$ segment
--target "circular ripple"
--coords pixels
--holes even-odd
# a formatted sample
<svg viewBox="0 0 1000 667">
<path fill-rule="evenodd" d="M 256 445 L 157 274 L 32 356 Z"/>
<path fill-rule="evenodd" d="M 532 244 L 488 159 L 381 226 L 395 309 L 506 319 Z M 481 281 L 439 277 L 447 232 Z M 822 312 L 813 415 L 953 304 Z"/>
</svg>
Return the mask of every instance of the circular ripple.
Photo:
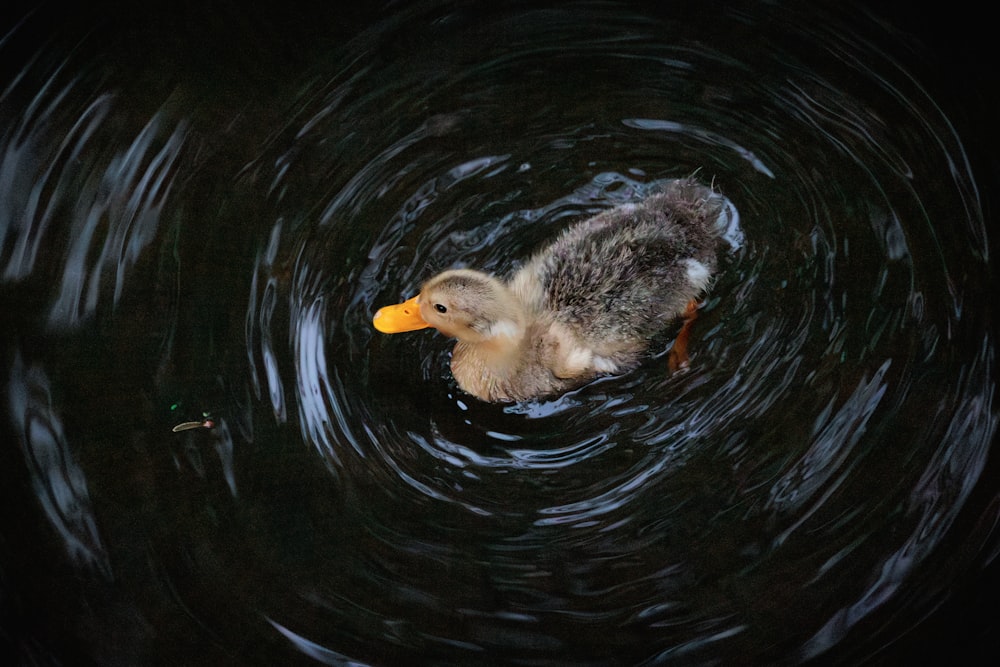
<svg viewBox="0 0 1000 667">
<path fill-rule="evenodd" d="M 394 10 L 354 40 L 304 54 L 292 79 L 260 84 L 278 91 L 265 104 L 237 85 L 171 90 L 110 62 L 75 70 L 86 49 L 51 70 L 42 57 L 0 96 L 26 109 L 0 136 L 0 204 L 14 222 L 0 229 L 3 303 L 21 308 L 6 387 L 24 471 L 44 515 L 96 599 L 125 600 L 106 619 L 134 618 L 130 633 L 163 632 L 145 650 L 211 644 L 223 653 L 282 663 L 295 651 L 322 662 L 470 664 L 481 662 L 796 662 L 858 640 L 874 651 L 935 607 L 990 536 L 997 509 L 971 506 L 997 426 L 988 239 L 979 193 L 962 145 L 932 96 L 892 55 L 906 50 L 863 16 L 778 5 L 707 13 L 587 2 L 540 10 L 507 5 L 477 12 L 453 3 L 421 3 Z M 431 330 L 384 337 L 370 326 L 375 308 L 410 296 L 436 271 L 465 265 L 504 274 L 569 224 L 691 174 L 723 193 L 739 226 L 692 331 L 690 369 L 671 375 L 665 359 L 677 329 L 665 332 L 642 367 L 550 399 L 489 406 L 459 391 L 448 370 L 451 342 Z M 209 419 L 214 427 L 170 432 L 177 421 Z M 185 415 L 165 424 L 162 399 Z M 117 629 L 116 622 L 66 624 Z"/>
<path fill-rule="evenodd" d="M 930 98 L 891 60 L 854 35 L 791 15 L 746 24 L 731 15 L 679 31 L 672 21 L 615 12 L 582 20 L 568 11 L 474 19 L 457 12 L 424 26 L 413 16 L 364 36 L 350 48 L 366 56 L 303 96 L 300 123 L 276 179 L 293 211 L 301 197 L 315 202 L 315 224 L 298 233 L 290 295 L 297 406 L 304 436 L 335 470 L 370 493 L 389 562 L 436 559 L 428 573 L 383 581 L 386 588 L 411 587 L 437 615 L 454 602 L 434 578 L 455 567 L 470 567 L 492 582 L 461 606 L 474 629 L 437 640 L 542 655 L 564 651 L 582 627 L 621 625 L 651 634 L 650 652 L 759 654 L 775 642 L 795 645 L 803 656 L 820 654 L 907 584 L 937 547 L 982 469 L 997 417 L 991 412 L 993 340 L 968 300 L 977 298 L 986 261 L 984 222 L 960 144 Z M 695 173 L 732 200 L 746 237 L 727 257 L 696 324 L 690 372 L 670 377 L 665 364 L 668 335 L 648 363 L 626 376 L 600 379 L 564 396 L 506 406 L 484 405 L 459 391 L 448 373 L 449 340 L 429 331 L 385 338 L 369 326 L 374 308 L 413 295 L 428 276 L 447 267 L 468 266 L 504 274 L 569 222 L 641 196 L 659 181 Z M 531 633 L 525 647 L 508 632 Z M 455 539 L 483 551 L 472 557 Z"/>
</svg>

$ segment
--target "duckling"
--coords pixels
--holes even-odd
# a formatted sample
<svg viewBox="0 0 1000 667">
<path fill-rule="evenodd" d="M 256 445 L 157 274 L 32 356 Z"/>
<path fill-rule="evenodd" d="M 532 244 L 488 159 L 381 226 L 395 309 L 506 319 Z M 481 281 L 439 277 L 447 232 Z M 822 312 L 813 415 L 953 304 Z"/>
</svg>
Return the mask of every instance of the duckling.
<svg viewBox="0 0 1000 667">
<path fill-rule="evenodd" d="M 505 281 L 471 269 L 450 269 L 424 282 L 419 294 L 403 303 L 378 309 L 372 322 L 377 330 L 388 334 L 431 327 L 456 340 L 450 370 L 462 390 L 488 402 L 520 401 L 566 392 L 602 375 L 624 373 L 639 365 L 652 337 L 680 317 L 685 317 L 684 339 L 700 295 L 707 289 L 716 269 L 724 198 L 692 179 L 679 179 L 640 202 L 617 206 L 569 227 Z"/>
</svg>

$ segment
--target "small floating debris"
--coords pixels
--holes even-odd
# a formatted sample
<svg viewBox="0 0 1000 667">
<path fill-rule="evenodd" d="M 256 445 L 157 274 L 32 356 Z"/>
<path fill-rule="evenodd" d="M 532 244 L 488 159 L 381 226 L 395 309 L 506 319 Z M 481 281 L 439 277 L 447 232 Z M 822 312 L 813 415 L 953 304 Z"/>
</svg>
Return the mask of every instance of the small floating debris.
<svg viewBox="0 0 1000 667">
<path fill-rule="evenodd" d="M 209 411 L 201 411 L 201 420 L 187 421 L 178 424 L 172 428 L 172 432 L 180 432 L 199 428 L 212 429 L 216 426 Z M 181 407 L 181 402 L 175 402 L 170 407 L 171 412 L 179 412 Z"/>
<path fill-rule="evenodd" d="M 215 425 L 213 419 L 205 419 L 201 421 L 189 421 L 180 423 L 172 428 L 172 432 L 178 432 L 200 428 L 212 429 Z"/>
</svg>

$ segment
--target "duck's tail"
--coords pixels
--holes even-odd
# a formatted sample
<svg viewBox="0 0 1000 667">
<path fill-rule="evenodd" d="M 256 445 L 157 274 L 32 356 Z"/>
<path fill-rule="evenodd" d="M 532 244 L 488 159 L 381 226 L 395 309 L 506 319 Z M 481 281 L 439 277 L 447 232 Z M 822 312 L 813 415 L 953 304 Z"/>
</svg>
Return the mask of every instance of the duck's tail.
<svg viewBox="0 0 1000 667">
<path fill-rule="evenodd" d="M 712 228 L 730 247 L 733 252 L 743 246 L 744 234 L 740 225 L 740 214 L 733 202 L 715 188 L 714 178 L 711 185 L 705 185 L 693 175 L 669 181 L 663 186 L 662 191 L 671 201 L 675 208 L 687 208 L 693 219 L 705 215 L 706 209 L 716 216 Z"/>
</svg>

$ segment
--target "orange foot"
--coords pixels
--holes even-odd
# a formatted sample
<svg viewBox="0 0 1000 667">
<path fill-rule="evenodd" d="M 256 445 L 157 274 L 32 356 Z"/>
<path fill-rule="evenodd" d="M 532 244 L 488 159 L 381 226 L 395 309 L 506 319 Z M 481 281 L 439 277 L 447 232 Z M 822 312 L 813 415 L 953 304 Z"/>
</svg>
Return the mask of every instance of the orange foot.
<svg viewBox="0 0 1000 667">
<path fill-rule="evenodd" d="M 688 342 L 692 325 L 697 316 L 697 312 L 699 305 L 696 301 L 690 300 L 682 316 L 683 323 L 681 328 L 668 355 L 668 367 L 671 373 L 686 369 L 689 365 L 689 359 L 687 351 Z"/>
</svg>

